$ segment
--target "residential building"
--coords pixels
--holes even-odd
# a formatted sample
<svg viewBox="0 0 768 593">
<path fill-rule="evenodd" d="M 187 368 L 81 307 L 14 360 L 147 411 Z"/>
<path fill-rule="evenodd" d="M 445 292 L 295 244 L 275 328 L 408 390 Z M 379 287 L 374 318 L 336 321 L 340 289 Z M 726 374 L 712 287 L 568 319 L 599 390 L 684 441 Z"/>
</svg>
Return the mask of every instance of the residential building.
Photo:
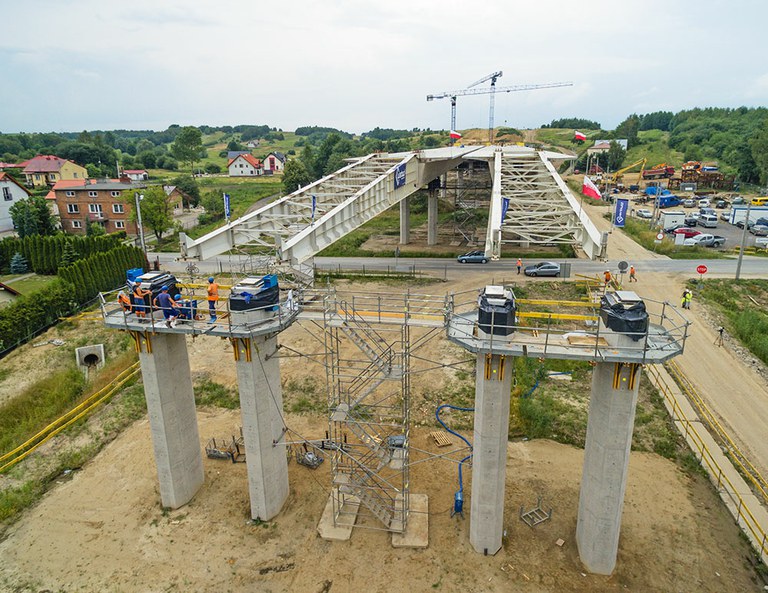
<svg viewBox="0 0 768 593">
<path fill-rule="evenodd" d="M 170 202 L 172 205 L 174 210 L 174 214 L 179 214 L 183 209 L 185 199 L 188 204 L 191 200 L 190 197 L 176 186 L 164 185 L 163 189 L 168 197 Z"/>
<path fill-rule="evenodd" d="M 606 152 L 610 149 L 610 143 L 614 142 L 618 143 L 626 152 L 628 145 L 628 139 L 620 139 L 610 140 L 602 139 L 600 140 L 596 140 L 592 147 L 587 149 L 587 154 L 589 155 Z"/>
<path fill-rule="evenodd" d="M 247 142 L 246 145 L 247 148 L 251 149 L 255 148 L 259 146 L 259 140 L 257 139 L 252 139 Z"/>
<path fill-rule="evenodd" d="M 14 229 L 10 211 L 11 206 L 22 199 L 26 199 L 30 194 L 27 189 L 21 186 L 18 182 L 5 172 L 0 172 L 0 232 L 8 232 Z"/>
<path fill-rule="evenodd" d="M 71 161 L 52 155 L 39 155 L 26 162 L 23 171 L 28 186 L 37 187 L 48 185 L 53 185 L 61 180 L 88 179 L 87 169 Z"/>
<path fill-rule="evenodd" d="M 249 153 L 237 155 L 234 159 L 229 161 L 228 166 L 229 176 L 252 176 L 261 175 L 263 172 L 262 164 L 260 160 L 254 157 Z"/>
<path fill-rule="evenodd" d="M 286 155 L 280 152 L 271 152 L 265 157 L 263 166 L 265 174 L 270 174 L 281 171 L 284 169 L 286 161 Z"/>
<path fill-rule="evenodd" d="M 125 231 L 129 234 L 137 234 L 136 224 L 130 220 L 136 192 L 145 187 L 145 185 L 127 181 L 124 177 L 123 180 L 106 179 L 102 180 L 67 180 L 58 182 L 53 188 L 53 198 L 60 217 L 61 227 L 64 232 L 75 234 L 85 234 L 87 222 L 102 224 L 108 233 Z"/>
<path fill-rule="evenodd" d="M 249 155 L 252 153 L 248 150 L 243 150 L 245 151 L 228 151 L 227 153 L 227 157 L 228 161 L 231 161 L 241 155 Z"/>
<path fill-rule="evenodd" d="M 123 170 L 122 173 L 126 176 L 132 181 L 136 181 L 139 182 L 143 181 L 147 181 L 149 178 L 148 172 L 145 170 Z"/>
</svg>

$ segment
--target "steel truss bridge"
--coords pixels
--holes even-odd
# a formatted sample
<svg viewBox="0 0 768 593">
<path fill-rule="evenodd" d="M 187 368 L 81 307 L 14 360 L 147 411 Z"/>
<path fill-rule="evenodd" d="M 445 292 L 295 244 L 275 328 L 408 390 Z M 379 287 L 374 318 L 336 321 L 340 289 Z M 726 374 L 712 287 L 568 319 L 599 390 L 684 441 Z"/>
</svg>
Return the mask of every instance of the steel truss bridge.
<svg viewBox="0 0 768 593">
<path fill-rule="evenodd" d="M 574 157 L 567 155 L 518 146 L 460 146 L 401 153 L 376 153 L 351 160 L 350 164 L 335 172 L 197 239 L 181 234 L 182 257 L 203 260 L 238 248 L 253 247 L 276 256 L 280 262 L 298 266 L 334 242 L 451 170 L 468 158 L 488 162 L 493 180 L 485 248 L 486 254 L 493 259 L 500 257 L 502 244 L 509 243 L 525 246 L 536 244 L 570 244 L 580 247 L 590 259 L 603 257 L 607 240 L 596 228 L 558 174 L 552 162 Z M 430 218 L 436 226 L 437 217 L 435 211 Z M 436 201 L 429 206 L 437 207 Z"/>
</svg>

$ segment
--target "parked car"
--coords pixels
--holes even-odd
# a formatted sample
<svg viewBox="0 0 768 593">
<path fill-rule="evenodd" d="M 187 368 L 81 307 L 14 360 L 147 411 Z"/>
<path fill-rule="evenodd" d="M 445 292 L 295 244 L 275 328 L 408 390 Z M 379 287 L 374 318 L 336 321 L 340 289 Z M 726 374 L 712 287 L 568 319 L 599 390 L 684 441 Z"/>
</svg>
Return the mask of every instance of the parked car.
<svg viewBox="0 0 768 593">
<path fill-rule="evenodd" d="M 757 219 L 755 223 L 757 225 L 763 225 L 768 226 L 768 218 L 766 217 L 761 217 Z"/>
<path fill-rule="evenodd" d="M 727 207 L 728 203 L 724 200 L 720 199 L 721 200 L 717 200 L 715 206 L 718 209 L 723 209 Z"/>
<path fill-rule="evenodd" d="M 755 239 L 755 247 L 758 248 L 768 249 L 768 237 L 760 237 Z"/>
<path fill-rule="evenodd" d="M 664 232 L 669 234 L 674 233 L 677 229 L 682 228 L 688 226 L 687 222 L 683 224 L 677 224 L 664 229 Z"/>
<path fill-rule="evenodd" d="M 683 244 L 687 246 L 719 247 L 725 244 L 727 238 L 710 234 L 700 233 L 698 235 L 685 239 Z"/>
<path fill-rule="evenodd" d="M 698 201 L 698 206 L 701 208 L 707 208 L 711 207 L 711 203 L 709 199 L 707 198 L 703 198 Z"/>
<path fill-rule="evenodd" d="M 647 219 L 651 219 L 653 215 L 651 211 L 647 209 L 639 209 L 635 210 L 635 212 L 636 217 Z"/>
<path fill-rule="evenodd" d="M 558 263 L 550 262 L 540 262 L 540 263 L 526 267 L 524 271 L 525 275 L 534 277 L 539 276 L 550 276 L 557 277 L 560 273 L 560 266 Z"/>
<path fill-rule="evenodd" d="M 768 236 L 768 225 L 756 224 L 749 229 L 749 232 L 756 236 Z"/>
<path fill-rule="evenodd" d="M 731 204 L 734 205 L 746 204 L 746 200 L 741 196 L 736 196 L 731 200 Z"/>
<path fill-rule="evenodd" d="M 746 221 L 744 219 L 740 220 L 735 223 L 738 228 L 743 229 Z M 754 226 L 755 222 L 751 221 L 750 220 L 747 224 L 746 222 L 747 229 L 749 229 L 753 226 Z"/>
<path fill-rule="evenodd" d="M 685 217 L 683 226 L 695 227 L 698 223 L 699 215 L 695 213 Z"/>
<path fill-rule="evenodd" d="M 469 263 L 479 263 L 486 264 L 489 260 L 484 251 L 479 250 L 466 253 L 457 257 L 457 261 L 462 264 Z"/>
<path fill-rule="evenodd" d="M 687 208 L 692 208 L 696 206 L 696 202 L 693 198 L 688 198 L 683 201 L 683 206 Z"/>
<path fill-rule="evenodd" d="M 695 236 L 701 234 L 701 232 L 691 228 L 686 227 L 682 227 L 677 229 L 672 233 L 676 235 L 681 234 L 687 239 Z"/>
<path fill-rule="evenodd" d="M 720 215 L 720 219 L 724 221 L 729 221 L 731 216 L 731 210 L 724 210 Z"/>
</svg>

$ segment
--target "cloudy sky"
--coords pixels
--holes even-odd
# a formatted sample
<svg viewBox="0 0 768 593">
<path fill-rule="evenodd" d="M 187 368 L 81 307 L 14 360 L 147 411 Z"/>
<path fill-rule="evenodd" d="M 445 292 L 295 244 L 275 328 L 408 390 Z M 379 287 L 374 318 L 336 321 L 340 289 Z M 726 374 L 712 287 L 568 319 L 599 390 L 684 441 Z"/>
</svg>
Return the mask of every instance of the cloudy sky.
<svg viewBox="0 0 768 593">
<path fill-rule="evenodd" d="M 768 106 L 768 17 L 768 3 L 763 0 L 586 0 L 539 0 L 533 3 L 510 0 L 344 0 L 271 2 L 240 0 L 130 0 L 0 0 L 3 30 L 0 42 L 0 132 L 114 129 L 165 129 L 169 124 L 202 125 L 266 124 L 288 130 L 303 125 L 326 125 L 358 133 L 375 127 L 448 129 L 451 120 L 448 100 L 426 102 L 426 94 L 461 89 L 493 71 L 503 70 L 498 86 L 572 81 L 572 87 L 497 94 L 495 124 L 523 128 L 536 127 L 555 118 L 575 116 L 596 120 L 609 130 L 629 114 L 710 106 Z M 458 98 L 458 129 L 488 126 L 488 95 Z"/>
</svg>

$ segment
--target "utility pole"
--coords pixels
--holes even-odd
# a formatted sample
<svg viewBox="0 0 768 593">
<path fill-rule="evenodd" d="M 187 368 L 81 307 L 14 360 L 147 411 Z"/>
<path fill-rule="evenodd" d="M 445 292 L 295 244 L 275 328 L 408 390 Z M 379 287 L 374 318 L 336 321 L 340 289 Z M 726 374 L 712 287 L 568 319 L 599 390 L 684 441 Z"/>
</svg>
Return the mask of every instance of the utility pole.
<svg viewBox="0 0 768 593">
<path fill-rule="evenodd" d="M 146 260 L 147 255 L 147 251 L 146 247 L 140 207 L 140 201 L 144 198 L 143 194 L 139 194 L 139 192 L 134 192 L 137 215 L 137 223 L 141 247 Z"/>
<path fill-rule="evenodd" d="M 742 233 L 741 241 L 735 276 L 736 281 L 740 279 L 740 274 L 742 263 L 743 255 L 748 227 L 749 226 L 751 205 L 751 199 L 747 204 L 746 216 Z"/>
</svg>

